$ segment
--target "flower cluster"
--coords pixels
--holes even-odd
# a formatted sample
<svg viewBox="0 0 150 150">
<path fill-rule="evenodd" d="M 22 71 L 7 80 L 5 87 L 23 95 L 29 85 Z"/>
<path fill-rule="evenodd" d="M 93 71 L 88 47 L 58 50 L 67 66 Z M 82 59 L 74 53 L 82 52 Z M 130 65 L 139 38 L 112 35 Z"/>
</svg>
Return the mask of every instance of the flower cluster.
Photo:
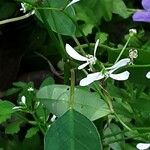
<svg viewBox="0 0 150 150">
<path fill-rule="evenodd" d="M 100 80 L 104 78 L 109 78 L 109 77 L 115 80 L 121 81 L 126 80 L 129 78 L 129 74 L 131 74 L 127 71 L 125 71 L 121 73 L 115 74 L 114 72 L 120 68 L 126 66 L 130 61 L 130 59 L 128 58 L 124 58 L 126 59 L 122 59 L 113 65 L 113 66 L 106 68 L 103 69 L 99 72 L 88 74 L 86 78 L 84 78 L 80 81 L 80 85 L 83 86 L 89 85 L 91 83 L 97 80 Z"/>
<path fill-rule="evenodd" d="M 88 85 L 97 80 L 101 80 L 101 79 L 110 77 L 111 78 L 115 80 L 120 80 L 118 81 L 127 80 L 129 78 L 129 74 L 131 74 L 127 71 L 125 71 L 121 73 L 115 74 L 114 72 L 120 68 L 126 66 L 130 61 L 130 59 L 129 58 L 126 58 L 122 59 L 113 65 L 113 66 L 106 68 L 103 69 L 99 72 L 88 74 L 87 77 L 81 80 L 80 83 L 81 86 L 85 86 Z M 85 63 L 79 66 L 78 69 L 82 69 L 86 67 L 88 64 L 90 67 L 95 64 L 97 60 L 96 56 L 96 52 L 99 42 L 99 40 L 97 40 L 95 46 L 94 51 L 94 55 L 89 55 L 83 56 L 81 55 L 77 52 L 68 44 L 66 44 L 66 51 L 70 57 L 71 56 L 74 59 L 81 61 L 85 61 Z"/>
<path fill-rule="evenodd" d="M 94 82 L 95 81 L 100 80 L 104 78 L 106 79 L 110 77 L 111 78 L 115 80 L 122 81 L 127 80 L 129 77 L 130 73 L 127 71 L 125 71 L 120 73 L 116 73 L 114 72 L 121 68 L 127 66 L 128 64 L 132 64 L 133 60 L 133 58 L 135 58 L 138 56 L 137 51 L 135 56 L 135 51 L 136 50 L 132 51 L 132 60 L 131 57 L 131 51 L 129 52 L 130 58 L 125 58 L 120 60 L 110 67 L 107 68 L 103 67 L 103 69 L 99 72 L 91 73 L 86 76 L 88 77 L 83 78 L 80 82 L 80 86 L 86 86 Z M 94 49 L 94 55 L 91 55 L 89 54 L 85 56 L 80 55 L 77 51 L 68 44 L 66 44 L 66 51 L 70 57 L 71 57 L 76 60 L 84 62 L 86 63 L 84 63 L 78 67 L 79 70 L 84 68 L 89 65 L 90 69 L 90 71 L 92 71 L 92 67 L 95 63 L 96 64 L 97 59 L 96 56 L 96 51 L 99 44 L 99 40 L 97 40 Z M 150 79 L 150 70 L 146 75 L 147 78 Z"/>
</svg>

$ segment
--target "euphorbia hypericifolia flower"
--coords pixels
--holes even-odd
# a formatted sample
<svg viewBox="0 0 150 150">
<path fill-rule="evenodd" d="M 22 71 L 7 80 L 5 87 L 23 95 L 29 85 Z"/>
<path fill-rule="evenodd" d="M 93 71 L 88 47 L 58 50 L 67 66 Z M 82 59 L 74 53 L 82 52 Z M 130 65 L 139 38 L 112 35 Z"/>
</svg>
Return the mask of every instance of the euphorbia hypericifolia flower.
<svg viewBox="0 0 150 150">
<path fill-rule="evenodd" d="M 146 22 L 150 22 L 150 0 L 142 0 L 142 5 L 144 9 L 142 10 L 140 10 L 134 13 L 133 16 L 132 15 L 134 21 Z"/>
<path fill-rule="evenodd" d="M 84 78 L 80 81 L 80 85 L 82 86 L 86 86 L 90 84 L 95 81 L 100 80 L 104 78 L 108 78 L 109 77 L 115 80 L 121 81 L 126 80 L 129 78 L 129 74 L 131 74 L 127 71 L 125 71 L 121 73 L 115 74 L 114 72 L 120 68 L 126 66 L 128 63 L 129 65 L 130 60 L 129 58 L 125 58 L 123 59 L 122 59 L 116 63 L 112 66 L 104 69 L 100 72 L 99 72 L 88 74 L 86 78 Z"/>
<path fill-rule="evenodd" d="M 66 44 L 66 51 L 70 57 L 71 57 L 76 60 L 85 62 L 85 63 L 79 66 L 78 69 L 82 69 L 89 65 L 91 66 L 95 64 L 97 59 L 96 56 L 96 52 L 99 42 L 99 40 L 97 40 L 95 46 L 94 51 L 94 55 L 89 55 L 89 54 L 85 56 L 80 55 L 79 53 L 74 50 L 76 49 L 74 49 L 68 44 Z"/>
</svg>

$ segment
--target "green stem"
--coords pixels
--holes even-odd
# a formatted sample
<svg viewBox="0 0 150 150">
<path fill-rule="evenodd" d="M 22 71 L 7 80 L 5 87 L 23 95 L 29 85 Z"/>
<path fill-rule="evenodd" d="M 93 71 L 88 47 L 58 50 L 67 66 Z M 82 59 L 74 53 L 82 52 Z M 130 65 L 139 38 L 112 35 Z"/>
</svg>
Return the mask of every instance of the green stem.
<svg viewBox="0 0 150 150">
<path fill-rule="evenodd" d="M 106 146 L 112 143 L 113 143 L 117 142 L 131 139 L 144 136 L 147 135 L 149 135 L 149 133 L 143 133 L 141 134 L 136 135 L 129 137 L 127 137 L 123 138 L 110 141 L 108 142 L 110 143 L 105 143 L 104 145 Z"/>
<path fill-rule="evenodd" d="M 21 119 L 22 120 L 23 120 L 28 123 L 34 125 L 38 124 L 34 121 L 29 120 L 22 115 L 18 113 L 14 114 Z"/>
<path fill-rule="evenodd" d="M 43 134 L 44 136 L 45 134 L 45 130 L 41 125 L 40 121 L 36 115 L 36 113 L 34 112 L 32 113 L 31 113 L 33 117 L 37 123 L 39 128 Z"/>
<path fill-rule="evenodd" d="M 131 38 L 131 37 L 130 35 L 126 43 L 120 53 L 115 62 L 115 63 L 118 62 L 118 61 L 122 55 L 126 48 Z"/>
<path fill-rule="evenodd" d="M 49 10 L 62 11 L 62 9 L 58 8 L 46 7 L 35 7 L 35 9 L 40 10 Z"/>
<path fill-rule="evenodd" d="M 59 41 L 56 36 L 51 29 L 47 21 L 45 14 L 43 13 L 44 12 L 39 10 L 39 12 L 44 23 L 46 27 L 50 37 L 51 37 L 51 40 L 55 43 L 56 43 L 57 48 L 62 57 L 62 58 L 66 59 L 67 57 L 66 53 L 64 53 L 64 48 L 60 45 Z"/>
<path fill-rule="evenodd" d="M 138 11 L 142 11 L 142 9 L 137 9 L 127 8 L 127 11 L 131 12 L 135 13 L 134 12 Z"/>
<path fill-rule="evenodd" d="M 110 51 L 120 50 L 121 49 L 113 48 L 112 48 L 108 46 L 103 44 L 99 44 L 99 47 Z M 79 45 L 83 48 L 89 47 L 90 44 L 90 46 L 94 47 L 95 45 L 95 43 L 89 43 L 89 46 L 88 44 L 85 44 Z M 75 48 L 75 49 L 79 49 L 79 46 L 78 46 L 76 47 Z"/>
<path fill-rule="evenodd" d="M 125 124 L 115 112 L 114 111 L 114 115 L 118 120 L 127 130 L 132 131 L 132 129 Z"/>
<path fill-rule="evenodd" d="M 103 139 L 108 138 L 112 138 L 110 137 L 116 136 L 120 134 L 123 134 L 131 131 L 127 130 L 123 130 L 125 131 L 121 131 L 116 133 L 108 134 L 103 137 Z M 135 128 L 132 128 L 132 131 L 140 131 L 140 132 L 144 130 L 145 132 L 145 130 L 150 131 L 150 127 L 139 127 Z"/>
<path fill-rule="evenodd" d="M 71 69 L 71 80 L 70 93 L 69 102 L 69 106 L 72 110 L 73 109 L 75 101 L 74 100 L 74 90 L 75 86 L 74 88 L 75 82 L 75 73 L 73 69 Z"/>
<path fill-rule="evenodd" d="M 83 49 L 83 48 L 78 40 L 74 35 L 73 37 L 74 41 L 75 41 L 78 46 L 78 47 L 83 55 L 87 55 L 86 54 Z"/>
<path fill-rule="evenodd" d="M 53 74 L 62 79 L 64 78 L 60 76 L 62 75 L 58 72 L 57 71 L 49 60 L 49 59 L 45 57 L 45 56 L 38 52 L 35 52 L 35 54 L 39 56 L 45 60 L 48 64 L 50 69 Z"/>
</svg>

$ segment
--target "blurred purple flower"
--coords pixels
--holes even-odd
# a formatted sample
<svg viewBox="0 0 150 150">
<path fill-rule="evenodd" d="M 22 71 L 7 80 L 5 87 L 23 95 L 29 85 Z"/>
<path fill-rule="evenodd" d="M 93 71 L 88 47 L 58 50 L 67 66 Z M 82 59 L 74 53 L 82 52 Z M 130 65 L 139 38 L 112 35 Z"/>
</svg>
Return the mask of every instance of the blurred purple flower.
<svg viewBox="0 0 150 150">
<path fill-rule="evenodd" d="M 142 5 L 144 9 L 142 10 L 140 10 L 134 13 L 133 16 L 132 15 L 134 21 L 146 22 L 150 22 L 150 0 L 142 0 Z"/>
</svg>

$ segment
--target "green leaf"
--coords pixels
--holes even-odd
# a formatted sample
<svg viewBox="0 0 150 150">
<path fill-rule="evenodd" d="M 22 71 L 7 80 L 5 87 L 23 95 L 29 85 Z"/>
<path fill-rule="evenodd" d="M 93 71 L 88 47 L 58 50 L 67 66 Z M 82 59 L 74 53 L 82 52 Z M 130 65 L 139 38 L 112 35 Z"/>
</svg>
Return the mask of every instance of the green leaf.
<svg viewBox="0 0 150 150">
<path fill-rule="evenodd" d="M 75 14 L 73 8 L 71 7 L 67 7 L 69 8 L 64 9 L 68 3 L 68 0 L 62 0 L 64 1 L 56 0 L 53 0 L 49 1 L 44 1 L 41 7 L 45 7 L 50 9 L 45 9 L 37 11 L 36 16 L 41 20 L 42 18 L 42 22 L 49 26 L 55 32 L 64 35 L 72 36 L 75 35 L 76 26 L 72 20 L 71 18 L 73 18 Z M 54 9 L 51 9 L 52 8 Z"/>
<path fill-rule="evenodd" d="M 39 128 L 37 127 L 33 127 L 28 130 L 26 135 L 25 138 L 30 138 L 36 134 L 39 130 Z"/>
<path fill-rule="evenodd" d="M 21 90 L 18 88 L 12 88 L 8 89 L 8 90 L 4 92 L 4 96 L 9 96 L 17 93 Z"/>
<path fill-rule="evenodd" d="M 106 21 L 110 21 L 112 17 L 113 1 L 111 0 L 83 0 L 79 2 L 78 5 L 75 5 L 76 15 L 76 19 L 80 28 L 85 35 L 92 33 L 92 28 L 93 30 L 94 26 L 97 26 L 103 17 Z M 77 32 L 76 35 L 79 36 L 83 36 L 77 28 Z"/>
<path fill-rule="evenodd" d="M 5 121 L 11 117 L 11 114 L 15 111 L 12 109 L 14 106 L 14 104 L 8 101 L 4 101 L 0 100 L 0 123 L 4 122 Z"/>
<path fill-rule="evenodd" d="M 44 80 L 40 86 L 41 89 L 42 87 L 50 85 L 55 83 L 54 79 L 50 76 L 48 77 Z"/>
<path fill-rule="evenodd" d="M 124 138 L 123 134 L 121 134 L 115 135 L 115 133 L 117 133 L 121 132 L 121 129 L 116 125 L 112 123 L 113 124 L 111 124 L 106 128 L 104 132 L 104 137 L 106 135 L 113 135 L 114 134 L 114 136 L 109 136 L 111 137 L 108 136 L 108 138 L 105 138 L 105 142 L 108 143 L 111 141 L 114 141 L 118 139 L 118 140 L 123 139 L 124 139 Z M 121 150 L 125 148 L 124 145 L 125 145 L 124 141 L 119 141 L 121 142 L 118 141 L 110 144 L 108 145 L 114 150 Z"/>
<path fill-rule="evenodd" d="M 102 16 L 106 21 L 110 21 L 112 17 L 113 4 L 113 0 L 100 0 L 100 3 L 99 8 L 101 12 Z"/>
<path fill-rule="evenodd" d="M 97 130 L 92 122 L 89 120 L 84 116 L 78 112 L 73 110 L 68 110 L 64 115 L 54 122 L 48 130 L 45 136 L 44 145 L 44 150 L 88 150 L 101 150 L 102 148 L 101 140 Z"/>
<path fill-rule="evenodd" d="M 124 0 L 113 0 L 113 13 L 117 14 L 124 18 L 126 18 L 130 16 L 130 14 L 127 10 L 127 8 L 124 2 L 122 1 Z"/>
<path fill-rule="evenodd" d="M 7 134 L 11 134 L 18 133 L 20 129 L 20 125 L 22 124 L 22 121 L 18 121 L 16 122 L 11 123 L 6 127 L 5 132 Z"/>
<path fill-rule="evenodd" d="M 98 32 L 96 35 L 96 39 L 100 39 L 100 43 L 102 44 L 106 42 L 108 38 L 108 34 L 104 32 Z"/>
<path fill-rule="evenodd" d="M 103 117 L 109 114 L 110 112 L 106 103 L 101 99 L 97 93 L 92 93 L 86 90 L 84 90 L 80 88 L 75 88 L 75 92 L 74 99 L 75 97 L 74 109 L 78 111 L 87 117 L 91 120 L 95 120 L 99 118 Z M 40 99 L 41 103 L 45 104 L 45 106 L 48 110 L 50 112 L 56 115 L 56 116 L 60 116 L 66 112 L 69 108 L 68 101 L 70 92 L 69 88 L 71 87 L 64 85 L 51 85 L 41 88 L 37 93 L 37 98 Z"/>
<path fill-rule="evenodd" d="M 20 88 L 23 88 L 27 86 L 28 84 L 24 82 L 20 81 L 19 82 L 15 82 L 14 81 L 13 86 Z"/>
</svg>

